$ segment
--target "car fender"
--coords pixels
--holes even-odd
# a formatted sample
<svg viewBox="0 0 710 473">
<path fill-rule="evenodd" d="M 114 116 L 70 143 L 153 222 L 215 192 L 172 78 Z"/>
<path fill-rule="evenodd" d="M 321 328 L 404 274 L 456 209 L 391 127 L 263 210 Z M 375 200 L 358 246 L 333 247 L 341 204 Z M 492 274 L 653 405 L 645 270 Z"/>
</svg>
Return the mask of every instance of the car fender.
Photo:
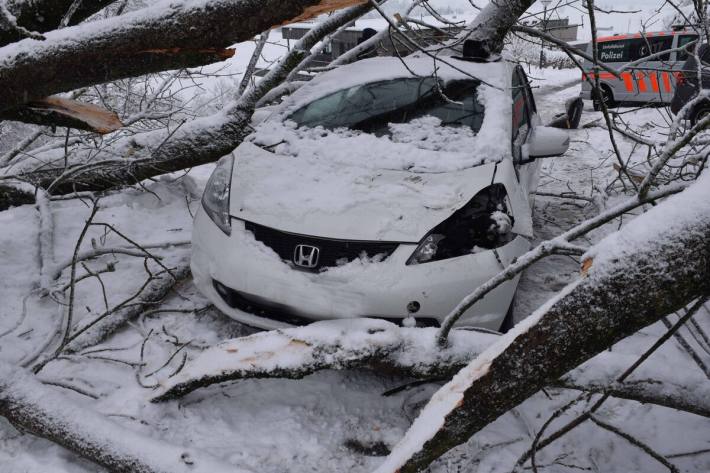
<svg viewBox="0 0 710 473">
<path fill-rule="evenodd" d="M 527 192 L 519 180 L 512 162 L 510 159 L 503 159 L 496 167 L 493 183 L 499 183 L 504 185 L 508 194 L 512 208 L 513 215 L 514 219 L 513 232 L 517 234 L 531 239 L 533 235 L 533 229 L 532 214 Z"/>
</svg>

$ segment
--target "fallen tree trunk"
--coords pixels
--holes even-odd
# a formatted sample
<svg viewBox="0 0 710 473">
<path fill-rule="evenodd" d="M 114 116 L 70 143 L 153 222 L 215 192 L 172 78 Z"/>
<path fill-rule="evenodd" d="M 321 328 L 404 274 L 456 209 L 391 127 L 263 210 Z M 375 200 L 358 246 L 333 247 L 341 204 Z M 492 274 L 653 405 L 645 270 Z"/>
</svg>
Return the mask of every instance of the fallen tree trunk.
<svg viewBox="0 0 710 473">
<path fill-rule="evenodd" d="M 167 70 L 193 67 L 221 61 L 231 56 L 233 52 L 223 48 L 249 39 L 263 31 L 290 21 L 301 21 L 332 10 L 363 3 L 364 0 L 197 0 L 177 2 L 160 2 L 156 5 L 116 17 L 49 32 L 44 40 L 26 39 L 0 49 L 0 111 L 11 109 L 28 102 L 61 92 L 124 78 Z"/>
<path fill-rule="evenodd" d="M 78 191 L 101 191 L 120 186 L 131 185 L 152 177 L 215 161 L 234 150 L 251 131 L 250 127 L 251 119 L 256 102 L 274 87 L 283 81 L 290 71 L 300 63 L 310 49 L 324 37 L 370 10 L 369 4 L 346 9 L 321 22 L 308 32 L 276 66 L 253 87 L 248 89 L 242 96 L 223 111 L 211 116 L 196 119 L 170 132 L 163 130 L 145 133 L 120 140 L 102 154 L 112 158 L 67 168 L 50 168 L 17 174 L 20 178 L 35 186 L 48 189 L 52 195 L 72 193 Z M 18 190 L 7 195 L 7 200 L 3 201 L 0 195 L 0 208 L 23 204 L 34 198 Z"/>
<path fill-rule="evenodd" d="M 244 473 L 245 470 L 224 463 L 192 448 L 185 448 L 165 443 L 127 429 L 105 418 L 88 407 L 77 404 L 54 389 L 44 385 L 27 371 L 0 362 L 0 414 L 17 428 L 60 445 L 114 473 Z"/>
<path fill-rule="evenodd" d="M 425 380 L 447 380 L 497 340 L 500 336 L 483 332 L 455 330 L 450 344 L 442 350 L 436 344 L 436 329 L 399 327 L 391 323 L 374 319 L 322 321 L 305 327 L 265 332 L 224 342 L 203 352 L 177 375 L 162 381 L 152 396 L 152 402 L 161 402 L 179 398 L 199 389 L 222 382 L 258 378 L 276 378 L 299 379 L 321 370 L 338 370 L 362 368 Z M 658 369 L 647 363 L 626 383 L 616 383 L 615 378 L 633 363 L 637 357 L 604 352 L 553 383 L 548 387 L 597 392 L 609 392 L 614 397 L 653 404 L 699 415 L 710 417 L 710 387 L 703 376 L 691 376 L 683 369 Z"/>
<path fill-rule="evenodd" d="M 710 176 L 704 176 L 688 189 L 653 208 L 595 246 L 587 256 L 586 275 L 568 286 L 558 295 L 531 315 L 479 356 L 436 393 L 407 433 L 376 473 L 385 473 L 421 471 L 447 451 L 463 442 L 505 413 L 576 366 L 644 327 L 710 293 Z"/>
<path fill-rule="evenodd" d="M 259 333 L 239 339 L 226 341 L 207 350 L 189 364 L 177 375 L 164 381 L 153 397 L 153 403 L 180 397 L 199 388 L 226 381 L 239 379 L 280 377 L 298 379 L 320 370 L 330 369 L 372 368 L 381 371 L 419 378 L 448 378 L 476 354 L 497 340 L 498 335 L 469 331 L 453 332 L 451 345 L 442 351 L 436 344 L 436 328 L 404 328 L 383 320 L 369 319 L 348 319 L 315 323 L 306 327 Z"/>
<path fill-rule="evenodd" d="M 486 5 L 478 14 L 474 20 L 457 36 L 457 42 L 461 42 L 464 39 L 472 39 L 485 42 L 488 46 L 491 52 L 501 52 L 504 46 L 504 39 L 523 13 L 531 7 L 535 0 L 511 0 L 497 1 L 493 0 Z"/>
</svg>

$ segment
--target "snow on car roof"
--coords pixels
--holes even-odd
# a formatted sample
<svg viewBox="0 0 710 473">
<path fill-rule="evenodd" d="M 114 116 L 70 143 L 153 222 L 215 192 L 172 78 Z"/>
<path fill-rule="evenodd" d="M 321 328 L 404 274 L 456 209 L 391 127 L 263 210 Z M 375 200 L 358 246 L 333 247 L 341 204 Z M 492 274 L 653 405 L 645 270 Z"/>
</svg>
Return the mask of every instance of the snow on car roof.
<svg viewBox="0 0 710 473">
<path fill-rule="evenodd" d="M 300 158 L 302 163 L 308 162 L 314 170 L 318 163 L 359 168 L 365 173 L 380 169 L 430 173 L 457 171 L 510 158 L 511 101 L 510 78 L 512 71 L 511 63 L 506 61 L 479 63 L 445 57 L 434 59 L 425 55 L 414 55 L 403 59 L 388 57 L 367 59 L 321 74 L 285 100 L 279 112 L 256 127 L 255 133 L 246 140 L 261 146 L 266 146 L 276 155 Z M 401 78 L 433 76 L 435 69 L 437 77 L 446 82 L 476 77 L 486 82 L 478 87 L 478 100 L 485 108 L 482 125 L 477 132 L 454 127 L 441 126 L 433 120 L 417 120 L 411 124 L 395 125 L 391 135 L 377 136 L 354 130 L 343 129 L 329 130 L 318 127 L 314 129 L 298 128 L 288 118 L 294 111 L 316 100 L 341 90 L 363 84 Z"/>
<path fill-rule="evenodd" d="M 443 56 L 436 59 L 426 55 L 415 55 L 402 58 L 390 57 L 378 57 L 359 61 L 324 73 L 317 76 L 284 101 L 282 110 L 282 114 L 289 114 L 307 103 L 335 92 L 339 90 L 367 83 L 403 78 L 422 76 L 427 77 L 435 75 L 445 82 L 475 77 L 490 85 L 504 89 L 510 87 L 511 64 L 505 60 L 482 63 L 461 60 L 450 56 Z"/>
</svg>

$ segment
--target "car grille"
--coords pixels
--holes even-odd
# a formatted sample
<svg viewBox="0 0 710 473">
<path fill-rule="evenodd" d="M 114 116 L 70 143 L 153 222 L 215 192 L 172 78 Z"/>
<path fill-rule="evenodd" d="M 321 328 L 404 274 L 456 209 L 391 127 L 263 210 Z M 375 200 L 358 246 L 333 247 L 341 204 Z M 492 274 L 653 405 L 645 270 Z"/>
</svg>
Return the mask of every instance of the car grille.
<svg viewBox="0 0 710 473">
<path fill-rule="evenodd" d="M 318 271 L 350 262 L 364 255 L 371 258 L 381 254 L 383 260 L 390 256 L 398 246 L 398 243 L 369 241 L 354 241 L 330 239 L 301 235 L 277 230 L 249 222 L 245 222 L 245 228 L 252 233 L 256 239 L 272 249 L 284 260 L 295 265 L 295 267 L 312 271 Z M 296 264 L 294 257 L 298 245 L 304 245 L 317 248 L 319 252 L 315 267 L 305 268 Z"/>
</svg>

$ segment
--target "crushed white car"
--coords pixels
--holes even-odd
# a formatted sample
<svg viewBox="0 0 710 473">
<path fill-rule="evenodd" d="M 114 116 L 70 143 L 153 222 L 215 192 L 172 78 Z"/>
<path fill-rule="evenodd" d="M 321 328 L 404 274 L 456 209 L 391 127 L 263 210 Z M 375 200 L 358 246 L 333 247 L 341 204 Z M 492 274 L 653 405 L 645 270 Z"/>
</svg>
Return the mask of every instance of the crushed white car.
<svg viewBox="0 0 710 473">
<path fill-rule="evenodd" d="M 271 329 L 335 318 L 370 317 L 399 321 L 412 316 L 418 325 L 438 325 L 462 298 L 529 249 L 532 232 L 531 200 L 538 182 L 539 158 L 564 154 L 570 140 L 564 131 L 542 127 L 523 68 L 506 60 L 489 61 L 447 56 L 435 59 L 422 53 L 403 58 L 371 58 L 319 75 L 281 103 L 232 154 L 221 159 L 207 185 L 193 229 L 192 271 L 196 285 L 221 311 L 246 324 Z M 456 326 L 500 329 L 509 310 L 518 282 L 517 278 L 501 286 L 467 311 Z"/>
</svg>

